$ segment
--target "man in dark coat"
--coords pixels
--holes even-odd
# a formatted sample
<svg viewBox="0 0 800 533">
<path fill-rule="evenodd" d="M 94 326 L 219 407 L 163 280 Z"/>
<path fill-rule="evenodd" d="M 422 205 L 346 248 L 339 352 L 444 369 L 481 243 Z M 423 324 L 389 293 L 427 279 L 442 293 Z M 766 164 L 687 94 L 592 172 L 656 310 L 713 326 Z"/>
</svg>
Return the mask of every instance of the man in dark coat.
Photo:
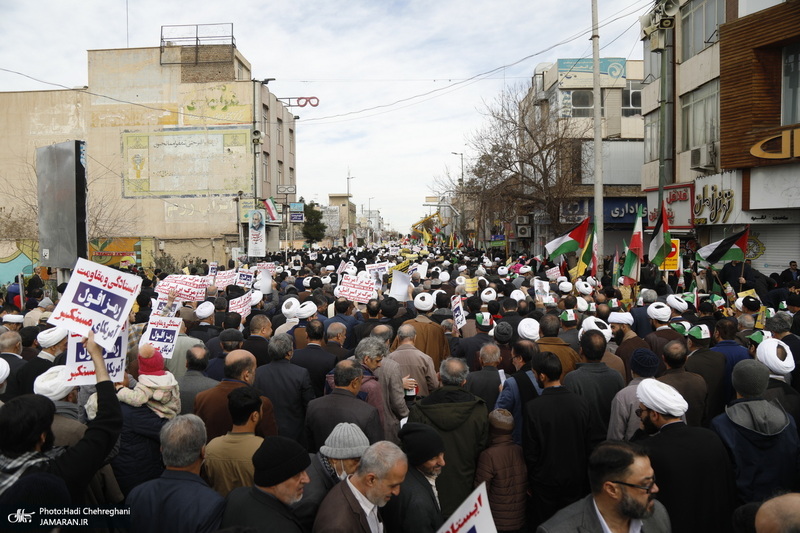
<svg viewBox="0 0 800 533">
<path fill-rule="evenodd" d="M 17 379 L 17 374 L 21 368 L 26 365 L 26 361 L 21 357 L 22 349 L 22 340 L 20 334 L 14 331 L 8 331 L 0 334 L 0 357 L 8 363 L 10 372 L 6 380 L 6 388 L 4 393 L 0 395 L 0 401 L 7 402 L 12 398 L 19 394 Z"/>
<path fill-rule="evenodd" d="M 353 350 L 349 350 L 343 347 L 346 338 L 347 330 L 345 325 L 340 322 L 333 322 L 328 327 L 325 334 L 326 338 L 326 343 L 323 349 L 334 355 L 336 358 L 337 362 L 347 358 L 352 355 Z"/>
<path fill-rule="evenodd" d="M 269 364 L 257 368 L 253 386 L 272 401 L 279 434 L 294 439 L 302 445 L 305 441 L 304 427 L 305 415 L 309 402 L 315 398 L 308 372 L 305 368 L 290 364 L 293 348 L 292 338 L 287 334 L 281 334 L 272 338 L 269 347 L 269 354 L 272 360 Z"/>
<path fill-rule="evenodd" d="M 303 529 L 299 521 L 292 511 L 291 506 L 302 499 L 305 485 L 310 481 L 305 469 L 310 465 L 309 455 L 301 445 L 291 439 L 281 436 L 271 436 L 265 438 L 262 444 L 253 456 L 254 474 L 252 487 L 237 487 L 228 495 L 222 520 L 221 527 L 226 528 L 234 526 L 244 528 L 249 527 L 259 531 L 279 531 L 283 533 L 302 533 Z"/>
<path fill-rule="evenodd" d="M 125 501 L 131 507 L 131 530 L 169 533 L 177 531 L 214 531 L 219 527 L 225 505 L 223 498 L 209 486 L 199 475 L 205 455 L 205 425 L 199 417 L 189 414 L 176 417 L 165 424 L 160 435 L 162 455 L 166 469 L 160 478 L 143 483 L 132 490 Z"/>
<path fill-rule="evenodd" d="M 492 342 L 481 347 L 479 354 L 482 369 L 476 372 L 471 372 L 467 377 L 467 381 L 464 388 L 468 391 L 483 399 L 487 406 L 487 409 L 493 408 L 499 395 L 501 383 L 500 374 L 498 370 L 498 365 L 500 362 L 501 356 L 499 347 Z"/>
<path fill-rule="evenodd" d="M 542 392 L 539 397 L 531 401 L 525 406 L 523 444 L 528 472 L 529 486 L 532 492 L 531 517 L 535 526 L 550 518 L 556 511 L 579 499 L 589 491 L 587 471 L 589 453 L 595 443 L 592 439 L 592 417 L 589 407 L 584 399 L 561 385 L 560 378 L 562 371 L 560 359 L 552 352 L 542 352 L 533 356 L 532 366 Z"/>
<path fill-rule="evenodd" d="M 644 379 L 637 389 L 642 422 L 645 432 L 653 435 L 639 443 L 647 449 L 660 489 L 658 499 L 666 507 L 674 531 L 687 532 L 730 531 L 731 519 L 734 507 L 734 488 L 732 468 L 726 451 L 719 437 L 710 429 L 688 426 L 679 418 L 685 414 L 688 405 L 676 389 L 655 379 Z"/>
<path fill-rule="evenodd" d="M 250 352 L 256 357 L 257 365 L 259 367 L 269 363 L 270 359 L 268 353 L 269 339 L 272 334 L 272 326 L 269 318 L 266 315 L 260 314 L 252 317 L 249 324 L 250 336 L 246 339 L 242 345 L 242 349 Z"/>
<path fill-rule="evenodd" d="M 440 376 L 443 386 L 415 404 L 410 411 L 408 422 L 420 422 L 433 427 L 443 439 L 448 453 L 448 461 L 436 481 L 443 516 L 450 516 L 471 492 L 478 456 L 485 447 L 488 440 L 488 412 L 485 402 L 463 388 L 469 371 L 463 359 L 453 357 L 444 360 L 440 367 Z"/>
<path fill-rule="evenodd" d="M 723 412 L 726 404 L 724 386 L 726 360 L 724 354 L 709 349 L 711 337 L 710 331 L 706 325 L 702 324 L 692 327 L 689 331 L 687 337 L 687 344 L 689 352 L 685 367 L 687 371 L 698 374 L 706 381 L 708 393 L 706 410 L 705 427 L 712 418 Z"/>
<path fill-rule="evenodd" d="M 306 331 L 308 338 L 308 343 L 306 347 L 294 350 L 291 361 L 291 363 L 306 369 L 309 374 L 315 397 L 319 398 L 324 395 L 324 391 L 326 376 L 334 367 L 337 361 L 335 356 L 329 352 L 325 351 L 322 346 L 324 331 L 322 322 L 318 320 L 310 320 L 306 326 Z"/>
<path fill-rule="evenodd" d="M 686 371 L 685 366 L 687 358 L 687 348 L 683 342 L 673 341 L 664 346 L 662 357 L 667 369 L 657 380 L 675 388 L 687 402 L 688 406 L 685 416 L 686 424 L 697 427 L 703 425 L 706 411 L 708 388 L 705 381 L 700 375 Z"/>
<path fill-rule="evenodd" d="M 481 349 L 485 344 L 494 343 L 494 338 L 488 334 L 494 326 L 494 320 L 488 312 L 483 312 L 476 315 L 476 326 L 478 333 L 472 337 L 462 338 L 458 345 L 458 352 L 452 355 L 455 357 L 461 358 L 467 361 L 470 371 L 476 371 L 480 370 L 479 355 Z"/>
<path fill-rule="evenodd" d="M 208 349 L 201 345 L 197 345 L 187 350 L 186 356 L 186 371 L 184 375 L 178 379 L 178 384 L 181 401 L 181 414 L 186 414 L 193 413 L 195 398 L 199 393 L 217 386 L 219 382 L 211 378 L 206 377 L 203 373 L 207 368 L 209 360 L 209 354 Z"/>
<path fill-rule="evenodd" d="M 339 422 L 351 422 L 359 426 L 372 444 L 383 439 L 383 429 L 379 414 L 376 408 L 359 399 L 357 395 L 360 390 L 363 377 L 363 367 L 350 359 L 338 362 L 333 371 L 334 385 L 333 391 L 328 395 L 314 399 L 308 405 L 305 422 L 306 439 L 311 452 L 317 452 Z"/>
<path fill-rule="evenodd" d="M 444 442 L 435 429 L 424 424 L 409 422 L 401 430 L 398 435 L 408 459 L 409 468 L 406 477 L 401 486 L 399 495 L 391 499 L 382 512 L 387 533 L 403 533 L 407 532 L 424 533 L 435 533 L 444 522 L 438 498 L 432 487 L 445 464 L 444 455 L 445 447 Z"/>
</svg>

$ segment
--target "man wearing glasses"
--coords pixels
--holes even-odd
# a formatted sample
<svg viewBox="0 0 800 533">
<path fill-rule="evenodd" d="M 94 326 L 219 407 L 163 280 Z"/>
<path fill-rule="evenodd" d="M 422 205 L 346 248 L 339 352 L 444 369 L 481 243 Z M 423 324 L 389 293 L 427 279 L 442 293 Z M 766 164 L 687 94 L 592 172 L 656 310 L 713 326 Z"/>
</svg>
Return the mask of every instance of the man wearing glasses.
<svg viewBox="0 0 800 533">
<path fill-rule="evenodd" d="M 596 533 L 667 533 L 671 531 L 669 516 L 661 503 L 654 499 L 659 490 L 650 461 L 643 448 L 631 443 L 620 441 L 606 441 L 597 446 L 590 456 L 588 470 L 591 489 L 591 494 L 561 510 L 537 529 L 537 533 L 569 533 L 577 531 Z"/>
<path fill-rule="evenodd" d="M 644 379 L 637 389 L 637 397 L 640 403 L 636 413 L 641 420 L 642 428 L 651 436 L 640 443 L 647 451 L 659 483 L 660 490 L 658 498 L 668 511 L 673 531 L 685 533 L 729 530 L 735 497 L 733 472 L 724 444 L 715 433 L 707 428 L 688 426 L 682 418 L 689 406 L 677 390 L 668 384 L 652 379 Z"/>
</svg>

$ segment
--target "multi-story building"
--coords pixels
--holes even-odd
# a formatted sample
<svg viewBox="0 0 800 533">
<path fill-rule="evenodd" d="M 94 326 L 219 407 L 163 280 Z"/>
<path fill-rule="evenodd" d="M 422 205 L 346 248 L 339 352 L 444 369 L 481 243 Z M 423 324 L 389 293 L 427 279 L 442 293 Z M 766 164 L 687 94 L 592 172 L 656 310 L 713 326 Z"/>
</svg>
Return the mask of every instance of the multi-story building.
<svg viewBox="0 0 800 533">
<path fill-rule="evenodd" d="M 277 201 L 294 201 L 294 194 L 277 194 L 296 183 L 296 146 L 294 114 L 266 88 L 269 80 L 254 80 L 250 64 L 236 46 L 231 25 L 163 27 L 160 47 L 88 51 L 88 86 L 65 90 L 0 93 L 0 168 L 3 186 L 36 194 L 34 168 L 35 148 L 74 139 L 85 140 L 90 216 L 101 209 L 107 223 L 89 227 L 90 237 L 105 239 L 131 237 L 152 243 L 152 252 L 222 261 L 229 257 L 231 249 L 247 243 L 246 220 L 257 200 L 274 196 Z M 267 225 L 267 249 L 278 250 L 278 221 Z M 15 209 L 23 216 L 32 216 L 12 197 L 5 201 L 6 214 Z M 142 256 L 141 261 L 148 267 L 154 258 Z"/>
<path fill-rule="evenodd" d="M 332 239 L 335 245 L 340 245 L 347 242 L 347 237 L 357 228 L 356 219 L 356 207 L 351 199 L 352 195 L 348 193 L 332 193 L 328 195 L 329 199 L 329 207 L 338 209 L 338 223 L 333 223 L 328 225 L 329 228 L 339 228 L 334 234 L 329 231 L 329 235 Z"/>
<path fill-rule="evenodd" d="M 800 255 L 800 242 L 795 235 L 800 218 L 800 190 L 797 179 L 800 145 L 793 135 L 800 123 L 800 4 L 770 0 L 691 0 L 678 2 L 661 2 L 642 20 L 646 81 L 651 81 L 643 91 L 643 107 L 645 114 L 645 160 L 641 184 L 646 191 L 651 225 L 658 210 L 659 184 L 668 207 L 673 234 L 678 234 L 690 248 L 721 239 L 750 225 L 749 257 L 762 273 L 779 272 Z"/>
<path fill-rule="evenodd" d="M 621 58 L 600 58 L 602 113 L 604 243 L 605 254 L 613 254 L 615 247 L 622 248 L 622 239 L 627 239 L 639 205 L 644 205 L 644 198 L 640 188 L 642 155 L 644 150 L 644 125 L 641 106 L 641 91 L 643 87 L 643 62 Z M 559 214 L 560 224 L 573 224 L 594 213 L 593 120 L 595 103 L 593 96 L 593 63 L 591 59 L 573 59 L 538 65 L 535 70 L 532 88 L 520 105 L 522 109 L 544 114 L 553 113 L 565 126 L 558 129 L 556 134 L 567 138 L 553 140 L 565 148 L 557 156 L 558 180 L 564 180 L 564 193 Z M 518 215 L 515 233 L 517 240 L 524 241 L 527 235 L 533 240 L 533 253 L 541 253 L 544 245 L 553 235 L 551 215 L 539 210 Z"/>
</svg>

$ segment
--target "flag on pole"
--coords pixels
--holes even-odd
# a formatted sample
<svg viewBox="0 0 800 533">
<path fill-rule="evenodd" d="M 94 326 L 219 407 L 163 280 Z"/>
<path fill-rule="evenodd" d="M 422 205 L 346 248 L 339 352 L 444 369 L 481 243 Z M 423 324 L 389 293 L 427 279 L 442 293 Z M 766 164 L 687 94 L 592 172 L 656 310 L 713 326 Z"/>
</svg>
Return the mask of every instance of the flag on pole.
<svg viewBox="0 0 800 533">
<path fill-rule="evenodd" d="M 431 236 L 423 226 L 422 230 L 422 234 L 423 240 L 426 245 L 430 243 L 431 239 Z"/>
<path fill-rule="evenodd" d="M 349 238 L 348 243 L 347 242 L 348 247 L 353 247 L 357 246 L 357 239 L 355 231 L 354 231 L 350 234 Z"/>
<path fill-rule="evenodd" d="M 625 261 L 622 267 L 621 274 L 624 278 L 624 285 L 635 285 L 640 280 L 641 264 L 644 255 L 643 246 L 643 236 L 642 219 L 643 215 L 642 206 L 640 205 L 637 212 L 637 218 L 634 227 L 630 243 L 625 248 Z"/>
<path fill-rule="evenodd" d="M 654 228 L 649 249 L 649 256 L 650 262 L 660 267 L 664 260 L 671 251 L 671 236 L 669 231 L 668 216 L 666 204 L 662 202 L 657 222 Z"/>
<path fill-rule="evenodd" d="M 581 250 L 585 245 L 589 228 L 589 216 L 586 219 L 571 229 L 565 234 L 547 243 L 545 248 L 549 256 L 553 257 L 575 251 Z"/>
<path fill-rule="evenodd" d="M 594 225 L 592 225 L 592 230 L 589 234 L 589 236 L 579 255 L 577 263 L 573 268 L 569 270 L 570 278 L 574 280 L 584 275 L 588 267 L 593 264 L 593 258 L 596 265 L 596 257 L 594 254 Z M 594 270 L 596 271 L 596 266 Z"/>
<path fill-rule="evenodd" d="M 615 245 L 615 253 L 613 262 L 612 273 L 612 286 L 617 288 L 618 284 L 618 280 L 620 276 L 619 253 L 618 246 Z"/>
<path fill-rule="evenodd" d="M 736 260 L 743 261 L 745 258 L 749 234 L 749 225 L 742 231 L 732 235 L 724 239 L 710 244 L 699 249 L 696 253 L 696 259 L 707 262 L 711 264 L 727 261 Z"/>
<path fill-rule="evenodd" d="M 273 197 L 269 197 L 271 198 L 266 199 L 264 203 L 265 203 L 266 210 L 270 221 L 278 221 L 278 211 L 274 201 Z"/>
<path fill-rule="evenodd" d="M 464 243 L 460 235 L 457 238 L 457 246 L 458 248 L 462 248 L 464 245 Z"/>
</svg>

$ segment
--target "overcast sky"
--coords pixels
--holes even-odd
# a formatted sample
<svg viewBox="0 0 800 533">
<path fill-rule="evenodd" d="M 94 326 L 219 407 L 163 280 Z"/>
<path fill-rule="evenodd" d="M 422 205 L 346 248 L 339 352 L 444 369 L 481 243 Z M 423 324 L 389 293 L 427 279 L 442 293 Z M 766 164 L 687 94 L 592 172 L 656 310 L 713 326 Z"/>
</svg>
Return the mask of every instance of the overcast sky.
<svg viewBox="0 0 800 533">
<path fill-rule="evenodd" d="M 348 169 L 353 177 L 350 190 L 358 209 L 380 209 L 387 223 L 402 232 L 431 209 L 422 205 L 434 177 L 460 173 L 460 158 L 450 152 L 464 152 L 467 167 L 473 155 L 465 143 L 485 121 L 480 110 L 509 84 L 528 83 L 537 64 L 570 57 L 591 57 L 591 9 L 589 0 L 562 2 L 535 0 L 509 0 L 489 2 L 447 0 L 407 1 L 378 0 L 256 1 L 101 0 L 16 2 L 0 0 L 0 68 L 21 72 L 38 79 L 70 87 L 87 85 L 87 49 L 159 46 L 161 25 L 232 23 L 238 49 L 250 61 L 254 79 L 275 78 L 268 88 L 279 97 L 318 96 L 319 107 L 294 108 L 300 118 L 296 132 L 298 194 L 325 204 L 329 193 L 345 192 Z M 653 2 L 646 0 L 599 0 L 601 56 L 642 59 L 638 18 Z M 0 70 L 0 91 L 54 89 L 55 87 Z M 369 112 L 352 113 L 384 105 Z"/>
</svg>

